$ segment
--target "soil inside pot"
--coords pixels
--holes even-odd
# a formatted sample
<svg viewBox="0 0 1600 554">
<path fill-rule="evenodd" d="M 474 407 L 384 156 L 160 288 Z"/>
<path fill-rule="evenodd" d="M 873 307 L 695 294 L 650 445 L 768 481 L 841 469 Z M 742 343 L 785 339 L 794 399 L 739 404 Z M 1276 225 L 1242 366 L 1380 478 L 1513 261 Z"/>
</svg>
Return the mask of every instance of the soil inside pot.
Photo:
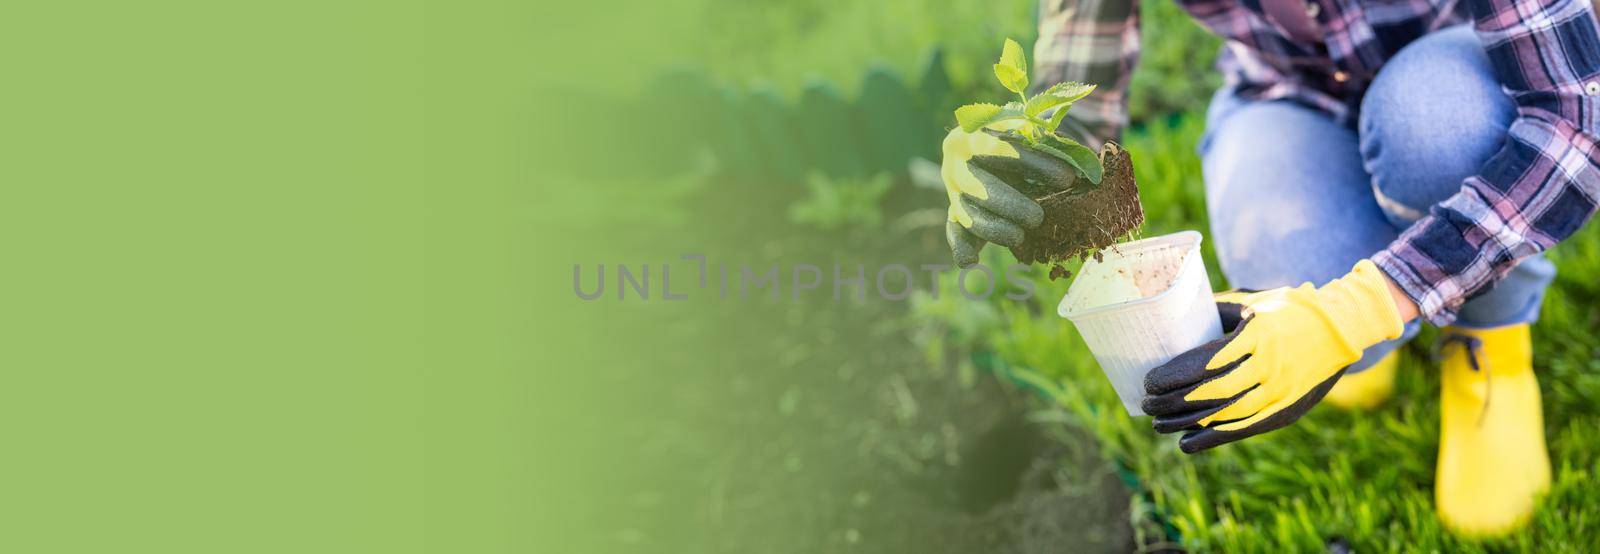
<svg viewBox="0 0 1600 554">
<path fill-rule="evenodd" d="M 1074 257 L 1087 257 L 1116 242 L 1144 223 L 1144 216 L 1129 154 L 1117 144 L 1107 142 L 1100 152 L 1104 178 L 1099 185 L 1085 188 L 1075 187 L 1063 191 L 1043 188 L 1027 187 L 1021 191 L 1040 203 L 1046 215 L 1039 228 L 1028 231 L 1022 244 L 1012 248 L 1014 256 L 1023 263 L 1041 263 L 1053 266 L 1049 276 L 1053 279 L 1067 275 L 1064 264 Z"/>
</svg>

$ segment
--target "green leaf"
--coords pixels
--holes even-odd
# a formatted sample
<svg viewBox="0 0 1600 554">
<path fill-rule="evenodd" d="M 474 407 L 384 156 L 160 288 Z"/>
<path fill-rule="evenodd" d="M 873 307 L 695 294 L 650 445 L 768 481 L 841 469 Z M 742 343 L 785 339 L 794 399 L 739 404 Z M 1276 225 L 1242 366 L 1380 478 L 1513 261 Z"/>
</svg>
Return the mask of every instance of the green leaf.
<svg viewBox="0 0 1600 554">
<path fill-rule="evenodd" d="M 994 64 L 994 73 L 1001 84 L 1010 91 L 1021 94 L 1025 91 L 1028 84 L 1028 78 L 1025 70 L 1013 66 L 1002 64 Z"/>
<path fill-rule="evenodd" d="M 1068 162 L 1076 168 L 1078 162 L 1062 151 L 1057 149 L 1049 144 L 1042 142 L 1029 142 L 1029 147 L 1031 148 Z M 1080 174 L 1082 172 L 1080 167 Z"/>
<path fill-rule="evenodd" d="M 968 133 L 976 132 L 985 126 L 995 122 L 1018 118 L 1022 117 L 1021 105 L 1015 102 L 1002 106 L 986 103 L 979 103 L 966 105 L 955 110 L 955 115 L 961 128 Z"/>
<path fill-rule="evenodd" d="M 1051 108 L 1064 105 L 1068 105 L 1084 97 L 1095 89 L 1095 85 L 1086 85 L 1074 82 L 1068 82 L 1058 84 L 1030 99 L 1025 110 L 1028 116 L 1036 116 Z"/>
<path fill-rule="evenodd" d="M 970 133 L 975 132 L 992 121 L 1000 114 L 1003 109 L 1000 105 L 985 103 L 977 103 L 959 107 L 954 112 L 957 120 L 963 131 Z"/>
<path fill-rule="evenodd" d="M 1056 111 L 1048 122 L 1046 132 L 1054 134 L 1069 112 L 1071 107 L 1069 103 L 1068 105 L 1063 106 Z"/>
<path fill-rule="evenodd" d="M 1031 117 L 1036 116 L 1051 108 L 1065 104 L 1070 104 L 1070 102 L 1063 100 L 1058 97 L 1043 94 L 1032 97 L 1028 101 L 1025 110 L 1026 114 Z M 1061 109 L 1065 110 L 1066 106 Z"/>
<path fill-rule="evenodd" d="M 1103 177 L 1103 168 L 1098 156 L 1094 150 L 1071 139 L 1051 134 L 1044 134 L 1034 146 L 1038 150 L 1055 156 L 1067 162 L 1076 168 L 1091 182 L 1098 185 Z"/>
<path fill-rule="evenodd" d="M 1081 83 L 1072 81 L 1055 84 L 1040 95 L 1049 95 L 1062 98 L 1067 102 L 1074 102 L 1085 97 L 1097 89 L 1097 85 Z"/>
<path fill-rule="evenodd" d="M 1026 59 L 1021 46 L 1015 41 L 1008 38 L 1004 44 L 1002 54 L 997 64 L 1015 68 L 1025 76 L 1028 70 Z"/>
</svg>

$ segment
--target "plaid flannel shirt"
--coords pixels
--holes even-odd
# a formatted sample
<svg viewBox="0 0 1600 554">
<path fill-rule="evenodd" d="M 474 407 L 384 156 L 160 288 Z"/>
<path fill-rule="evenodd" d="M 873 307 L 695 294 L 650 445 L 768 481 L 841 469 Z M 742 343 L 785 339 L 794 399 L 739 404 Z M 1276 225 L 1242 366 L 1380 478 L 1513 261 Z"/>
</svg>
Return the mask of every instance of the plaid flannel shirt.
<svg viewBox="0 0 1600 554">
<path fill-rule="evenodd" d="M 1431 207 L 1428 213 L 1372 259 L 1416 302 L 1423 316 L 1437 325 L 1450 324 L 1463 301 L 1489 288 L 1521 259 L 1547 249 L 1576 232 L 1594 213 L 1600 198 L 1600 33 L 1590 0 L 1461 0 L 1504 88 L 1518 108 L 1504 145 L 1455 195 Z M 1364 92 L 1382 65 L 1404 46 L 1423 35 L 1463 19 L 1454 0 L 1306 0 L 1308 13 L 1318 23 L 1322 44 L 1299 42 L 1263 15 L 1260 0 L 1176 0 L 1203 25 L 1226 40 L 1218 64 L 1229 86 L 1245 99 L 1294 101 L 1323 111 L 1345 125 L 1354 119 Z M 1036 84 L 1073 80 L 1102 84 L 1098 92 L 1072 108 L 1067 129 L 1093 142 L 1117 138 L 1127 121 L 1126 100 L 1129 78 L 1139 55 L 1138 0 L 1042 0 L 1039 40 L 1035 48 Z"/>
</svg>

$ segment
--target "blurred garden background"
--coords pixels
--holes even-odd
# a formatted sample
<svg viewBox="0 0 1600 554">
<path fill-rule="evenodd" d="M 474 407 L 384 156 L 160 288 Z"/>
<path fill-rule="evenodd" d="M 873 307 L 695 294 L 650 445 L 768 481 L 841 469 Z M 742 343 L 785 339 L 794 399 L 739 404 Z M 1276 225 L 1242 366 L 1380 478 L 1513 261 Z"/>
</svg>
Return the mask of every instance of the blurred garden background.
<svg viewBox="0 0 1600 554">
<path fill-rule="evenodd" d="M 603 385 L 617 402 L 635 406 L 605 428 L 631 455 L 587 468 L 608 476 L 584 515 L 606 521 L 606 533 L 566 544 L 640 551 L 792 552 L 1461 551 L 1587 551 L 1600 541 L 1600 346 L 1591 334 L 1600 320 L 1600 232 L 1592 226 L 1551 254 L 1562 270 L 1534 336 L 1556 484 L 1533 526 L 1506 540 L 1471 544 L 1445 535 L 1431 512 L 1439 382 L 1428 358 L 1429 332 L 1407 349 L 1397 395 L 1370 415 L 1321 408 L 1290 428 L 1198 456 L 1181 455 L 1172 438 L 1153 434 L 1146 419 L 1127 417 L 1073 328 L 1054 314 L 1067 283 L 1032 274 L 1041 291 L 1030 300 L 966 300 L 947 271 L 940 295 L 922 289 L 905 302 L 696 302 L 692 310 L 622 305 L 603 324 L 685 374 L 612 374 Z M 540 170 L 585 181 L 585 191 L 555 196 L 571 229 L 602 229 L 616 237 L 602 260 L 675 261 L 679 250 L 748 266 L 950 263 L 942 237 L 945 197 L 924 179 L 957 104 L 1004 97 L 987 71 L 1005 37 L 1030 45 L 1037 36 L 1035 1 L 881 0 L 709 0 L 673 10 L 694 32 L 680 62 L 606 86 L 556 86 L 556 95 L 603 105 L 644 134 L 587 157 L 577 154 Z M 1219 45 L 1167 0 L 1143 2 L 1143 54 L 1131 91 L 1133 125 L 1123 142 L 1134 158 L 1150 235 L 1207 226 L 1195 144 L 1203 130 L 1204 108 L 1219 80 L 1210 64 Z M 555 125 L 598 141 L 582 110 L 558 115 Z M 632 364 L 623 353 L 594 352 L 594 367 Z M 1002 249 L 989 248 L 984 261 L 994 268 L 1013 263 Z M 1215 287 L 1226 287 L 1206 244 Z M 571 259 L 600 261 L 592 248 Z M 599 317 L 572 326 L 598 329 Z"/>
</svg>

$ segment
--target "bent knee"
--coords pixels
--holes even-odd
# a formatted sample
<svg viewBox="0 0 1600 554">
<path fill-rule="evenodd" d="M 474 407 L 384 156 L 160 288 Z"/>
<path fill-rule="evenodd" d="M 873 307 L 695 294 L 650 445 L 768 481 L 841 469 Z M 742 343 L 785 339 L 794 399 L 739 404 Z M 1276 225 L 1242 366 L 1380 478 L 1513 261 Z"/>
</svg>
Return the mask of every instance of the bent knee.
<svg viewBox="0 0 1600 554">
<path fill-rule="evenodd" d="M 1379 194 L 1393 204 L 1384 208 L 1420 213 L 1459 190 L 1463 179 L 1476 173 L 1503 143 L 1508 128 L 1515 115 L 1515 105 L 1503 91 L 1488 58 L 1474 33 L 1468 27 L 1458 27 L 1430 34 L 1405 47 L 1380 70 L 1363 99 L 1358 125 L 1363 162 Z"/>
</svg>

